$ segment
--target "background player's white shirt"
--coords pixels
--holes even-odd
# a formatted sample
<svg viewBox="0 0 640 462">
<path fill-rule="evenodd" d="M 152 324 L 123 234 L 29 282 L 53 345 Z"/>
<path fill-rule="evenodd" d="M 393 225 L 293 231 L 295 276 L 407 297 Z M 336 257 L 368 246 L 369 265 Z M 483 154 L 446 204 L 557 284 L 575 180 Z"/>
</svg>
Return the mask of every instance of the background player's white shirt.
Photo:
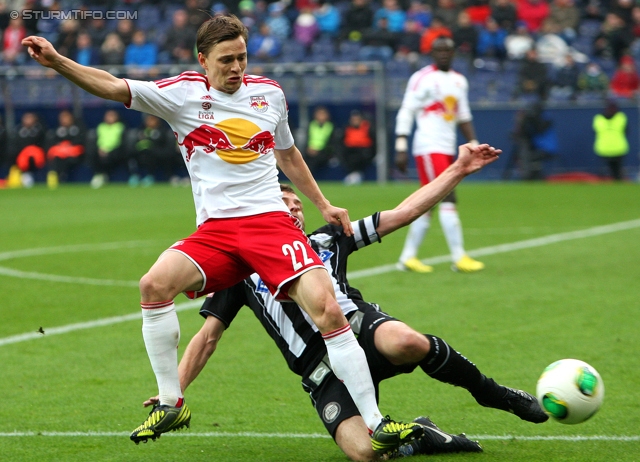
<svg viewBox="0 0 640 462">
<path fill-rule="evenodd" d="M 283 92 L 276 82 L 263 77 L 246 75 L 241 88 L 231 95 L 211 88 L 205 76 L 196 72 L 186 72 L 175 77 L 152 82 L 126 80 L 131 92 L 130 108 L 157 116 L 167 121 L 176 135 L 180 149 L 191 178 L 198 226 L 208 219 L 246 216 L 275 211 L 289 212 L 282 199 L 273 149 L 288 149 L 295 143 L 288 124 L 288 109 Z"/>
<path fill-rule="evenodd" d="M 409 80 L 402 104 L 396 119 L 396 135 L 410 136 L 415 119 L 416 125 L 413 141 L 412 151 L 414 155 L 433 153 L 456 155 L 457 123 L 472 121 L 468 98 L 468 82 L 464 76 L 452 70 L 446 72 L 439 70 L 433 65 L 429 65 L 414 73 Z"/>
</svg>

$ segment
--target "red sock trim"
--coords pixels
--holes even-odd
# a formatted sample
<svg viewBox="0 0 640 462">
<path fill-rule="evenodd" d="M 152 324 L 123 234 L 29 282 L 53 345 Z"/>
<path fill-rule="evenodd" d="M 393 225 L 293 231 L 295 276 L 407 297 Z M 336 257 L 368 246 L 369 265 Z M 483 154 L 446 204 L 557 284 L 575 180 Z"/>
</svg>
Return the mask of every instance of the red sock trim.
<svg viewBox="0 0 640 462">
<path fill-rule="evenodd" d="M 322 334 L 323 339 L 326 340 L 337 337 L 338 336 L 351 330 L 351 328 L 350 324 L 346 324 L 346 325 L 342 327 L 332 331 Z"/>
<path fill-rule="evenodd" d="M 184 398 L 180 397 L 182 398 L 179 398 L 177 402 L 175 407 L 182 407 L 182 406 L 184 402 Z"/>
<path fill-rule="evenodd" d="M 141 303 L 141 308 L 144 309 L 155 309 L 164 308 L 169 306 L 173 304 L 174 302 L 173 300 L 169 300 L 167 301 L 157 302 L 153 302 Z"/>
</svg>

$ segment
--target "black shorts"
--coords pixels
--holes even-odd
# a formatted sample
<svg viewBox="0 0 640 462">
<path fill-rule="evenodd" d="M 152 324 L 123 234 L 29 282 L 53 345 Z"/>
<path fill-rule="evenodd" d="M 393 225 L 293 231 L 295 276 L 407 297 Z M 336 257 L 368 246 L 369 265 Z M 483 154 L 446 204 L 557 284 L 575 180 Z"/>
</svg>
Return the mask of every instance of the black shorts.
<svg viewBox="0 0 640 462">
<path fill-rule="evenodd" d="M 311 401 L 326 428 L 334 439 L 338 425 L 343 421 L 349 418 L 360 414 L 345 385 L 330 371 L 326 357 L 309 376 L 303 380 L 303 388 L 310 393 Z M 392 364 L 375 348 L 374 335 L 378 327 L 385 322 L 396 319 L 387 314 L 372 307 L 361 308 L 348 316 L 350 323 L 359 343 L 365 352 L 371 373 L 376 393 L 376 400 L 378 400 L 378 386 L 381 380 L 400 374 L 412 372 L 417 365 L 407 365 L 397 366 Z"/>
</svg>

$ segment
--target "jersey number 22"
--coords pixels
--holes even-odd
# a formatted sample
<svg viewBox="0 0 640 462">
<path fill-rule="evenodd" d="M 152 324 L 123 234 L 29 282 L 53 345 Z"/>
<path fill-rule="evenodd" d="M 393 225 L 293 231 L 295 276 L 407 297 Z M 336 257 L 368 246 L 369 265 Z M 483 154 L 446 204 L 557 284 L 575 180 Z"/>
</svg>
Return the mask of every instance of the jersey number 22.
<svg viewBox="0 0 640 462">
<path fill-rule="evenodd" d="M 282 247 L 282 251 L 285 256 L 290 256 L 291 258 L 294 271 L 296 271 L 303 267 L 304 265 L 308 265 L 314 262 L 313 259 L 309 258 L 307 254 L 307 250 L 303 243 L 297 240 L 293 242 L 293 246 L 285 243 Z M 304 264 L 298 261 L 296 255 L 296 250 L 300 252 L 303 258 Z"/>
</svg>

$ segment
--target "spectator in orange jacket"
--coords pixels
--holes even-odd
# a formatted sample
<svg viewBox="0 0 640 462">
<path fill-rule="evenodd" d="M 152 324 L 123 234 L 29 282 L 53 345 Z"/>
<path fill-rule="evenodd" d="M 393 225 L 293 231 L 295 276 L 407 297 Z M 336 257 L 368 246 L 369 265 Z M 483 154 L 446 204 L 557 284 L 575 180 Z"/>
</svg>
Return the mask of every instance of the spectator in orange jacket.
<svg viewBox="0 0 640 462">
<path fill-rule="evenodd" d="M 431 25 L 424 33 L 421 38 L 420 49 L 421 53 L 426 54 L 430 54 L 433 42 L 439 37 L 444 37 L 453 38 L 453 34 L 449 28 L 445 26 L 444 22 L 438 17 L 434 17 L 432 21 Z"/>
<path fill-rule="evenodd" d="M 47 152 L 47 159 L 50 166 L 50 170 L 47 177 L 47 183 L 50 188 L 55 188 L 59 181 L 66 181 L 71 168 L 80 164 L 85 151 L 85 132 L 84 128 L 80 123 L 76 121 L 72 113 L 67 110 L 62 110 L 58 116 L 59 126 L 54 130 L 49 132 L 47 136 L 48 140 L 49 148 Z"/>
<path fill-rule="evenodd" d="M 45 139 L 45 128 L 40 122 L 38 116 L 32 112 L 27 112 L 22 115 L 21 122 L 17 129 L 9 148 L 13 150 L 9 154 L 10 158 L 15 159 L 15 165 L 13 169 L 17 168 L 19 172 L 16 171 L 20 179 L 21 185 L 25 187 L 31 187 L 34 182 L 33 173 L 38 170 L 44 167 L 46 162 L 44 149 Z M 19 186 L 19 184 L 13 186 Z"/>
<path fill-rule="evenodd" d="M 344 130 L 342 146 L 340 158 L 342 165 L 348 173 L 344 180 L 345 185 L 361 184 L 364 176 L 364 172 L 371 162 L 375 155 L 375 139 L 372 132 L 371 123 L 363 117 L 362 113 L 357 110 L 353 110 L 350 115 L 348 124 Z"/>
</svg>

